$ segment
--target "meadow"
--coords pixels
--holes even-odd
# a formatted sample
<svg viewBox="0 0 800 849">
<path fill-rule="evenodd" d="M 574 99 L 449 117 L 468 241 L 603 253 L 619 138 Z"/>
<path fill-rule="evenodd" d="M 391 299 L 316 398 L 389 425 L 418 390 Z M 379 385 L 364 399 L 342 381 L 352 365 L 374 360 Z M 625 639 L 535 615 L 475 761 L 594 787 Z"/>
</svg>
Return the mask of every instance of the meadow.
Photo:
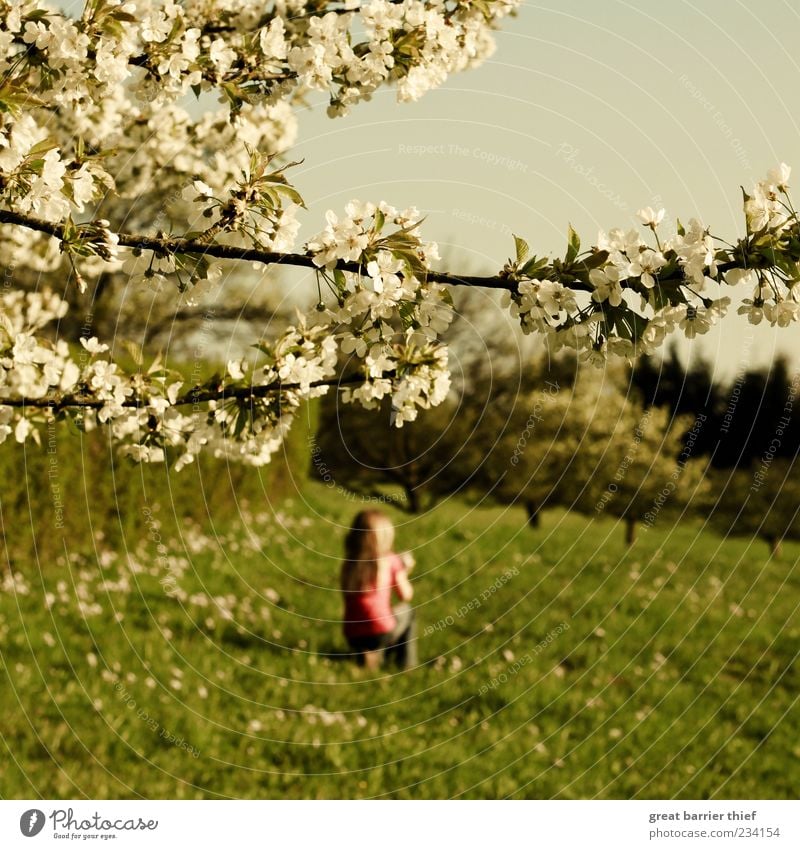
<svg viewBox="0 0 800 849">
<path fill-rule="evenodd" d="M 137 531 L 95 532 L 90 546 L 58 541 L 46 557 L 14 555 L 3 576 L 0 607 L 2 765 L 0 795 L 5 798 L 230 798 L 792 798 L 800 781 L 798 619 L 800 545 L 787 543 L 783 560 L 771 561 L 764 543 L 721 538 L 688 520 L 651 528 L 628 550 L 617 522 L 549 510 L 537 530 L 527 526 L 523 509 L 473 506 L 455 499 L 414 518 L 386 508 L 398 524 L 398 546 L 414 550 L 421 666 L 407 673 L 359 670 L 343 653 L 337 573 L 345 526 L 362 503 L 321 484 L 303 483 L 289 497 L 239 493 L 236 510 L 212 521 L 182 514 L 164 487 L 142 507 Z M 28 537 L 37 551 L 59 536 L 51 527 L 31 528 Z"/>
</svg>

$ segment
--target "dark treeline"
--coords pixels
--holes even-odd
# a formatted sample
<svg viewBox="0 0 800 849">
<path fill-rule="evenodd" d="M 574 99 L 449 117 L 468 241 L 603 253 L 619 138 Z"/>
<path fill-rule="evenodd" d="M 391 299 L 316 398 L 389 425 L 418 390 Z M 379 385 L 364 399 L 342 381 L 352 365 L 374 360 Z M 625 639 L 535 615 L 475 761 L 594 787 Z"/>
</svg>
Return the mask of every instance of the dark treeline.
<svg viewBox="0 0 800 849">
<path fill-rule="evenodd" d="M 719 469 L 746 469 L 759 462 L 767 452 L 778 458 L 793 460 L 800 451 L 800 406 L 797 396 L 800 385 L 800 375 L 791 374 L 786 359 L 778 358 L 768 367 L 740 371 L 727 384 L 713 381 L 711 363 L 700 359 L 687 369 L 681 362 L 673 345 L 661 362 L 649 357 L 640 358 L 632 372 L 631 381 L 646 406 L 666 407 L 674 414 L 690 413 L 707 417 L 698 433 L 694 448 L 696 454 L 708 456 L 713 467 Z"/>
</svg>

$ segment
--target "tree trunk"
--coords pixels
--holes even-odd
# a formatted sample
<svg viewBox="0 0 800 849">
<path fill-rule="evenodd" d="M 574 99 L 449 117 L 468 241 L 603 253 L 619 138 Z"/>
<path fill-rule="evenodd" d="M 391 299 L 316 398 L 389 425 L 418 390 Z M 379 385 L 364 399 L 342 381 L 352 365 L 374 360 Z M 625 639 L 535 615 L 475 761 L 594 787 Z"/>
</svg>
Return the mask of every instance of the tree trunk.
<svg viewBox="0 0 800 849">
<path fill-rule="evenodd" d="M 410 487 L 404 487 L 409 512 L 416 514 L 420 512 L 421 505 L 420 504 L 420 500 L 416 490 Z"/>
<path fill-rule="evenodd" d="M 780 536 L 770 536 L 767 541 L 769 542 L 771 558 L 775 559 L 780 559 L 782 551 L 781 540 Z"/>
<path fill-rule="evenodd" d="M 540 528 L 540 507 L 534 502 L 529 500 L 524 502 L 528 517 L 527 523 L 530 528 Z"/>
<path fill-rule="evenodd" d="M 632 546 L 636 542 L 637 536 L 637 519 L 630 517 L 626 517 L 625 522 L 626 522 L 625 529 L 625 541 L 628 546 Z"/>
</svg>

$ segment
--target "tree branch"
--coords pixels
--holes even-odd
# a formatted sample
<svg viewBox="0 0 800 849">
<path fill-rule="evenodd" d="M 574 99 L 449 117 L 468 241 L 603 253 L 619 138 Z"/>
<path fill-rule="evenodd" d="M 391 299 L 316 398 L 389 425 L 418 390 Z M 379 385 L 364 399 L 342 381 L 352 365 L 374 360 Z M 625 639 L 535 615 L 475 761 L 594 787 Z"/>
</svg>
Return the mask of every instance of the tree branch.
<svg viewBox="0 0 800 849">
<path fill-rule="evenodd" d="M 176 309 L 174 313 L 156 321 L 151 321 L 145 324 L 142 335 L 144 343 L 148 343 L 168 330 L 172 330 L 177 323 L 197 321 L 205 322 L 216 322 L 233 321 L 242 323 L 269 322 L 276 318 L 279 314 L 275 308 L 246 305 L 239 307 L 219 307 L 215 305 L 211 306 L 189 307 Z"/>
<path fill-rule="evenodd" d="M 226 388 L 223 384 L 216 388 L 197 385 L 177 398 L 171 407 L 194 405 L 213 401 L 242 400 L 262 398 L 273 393 L 296 390 L 303 388 L 300 383 L 288 383 L 274 382 L 269 384 Z M 20 397 L 0 397 L 0 406 L 58 410 L 69 408 L 101 409 L 110 402 L 87 395 L 51 395 L 38 398 Z M 313 381 L 307 385 L 312 388 L 327 386 L 343 386 L 363 383 L 368 380 L 390 379 L 395 377 L 394 371 L 381 374 L 379 378 L 367 378 L 361 374 L 341 375 L 335 378 Z M 147 407 L 151 399 L 148 397 L 127 399 L 119 405 L 128 408 L 138 408 Z"/>
<path fill-rule="evenodd" d="M 161 254 L 170 253 L 181 253 L 207 256 L 223 259 L 259 262 L 268 265 L 286 265 L 320 270 L 309 254 L 289 254 L 222 244 L 207 244 L 199 240 L 180 238 L 122 233 L 118 233 L 119 246 L 128 248 L 154 251 Z M 449 285 L 478 287 L 513 291 L 516 287 L 515 281 L 498 276 L 485 276 L 457 275 L 452 273 L 429 271 L 426 276 L 427 281 Z M 63 240 L 64 226 L 31 216 L 7 210 L 0 209 L 0 224 L 13 224 L 46 234 L 56 239 Z M 363 265 L 354 261 L 338 260 L 335 267 L 340 270 L 359 274 L 363 273 Z M 591 287 L 576 280 L 572 288 L 592 291 Z"/>
</svg>

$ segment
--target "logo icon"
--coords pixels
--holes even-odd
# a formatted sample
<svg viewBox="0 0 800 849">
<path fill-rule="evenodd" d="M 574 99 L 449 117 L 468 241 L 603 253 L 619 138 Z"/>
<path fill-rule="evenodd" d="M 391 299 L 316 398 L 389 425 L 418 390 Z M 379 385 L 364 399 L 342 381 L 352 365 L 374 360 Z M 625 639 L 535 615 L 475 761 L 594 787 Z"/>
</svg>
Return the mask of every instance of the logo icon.
<svg viewBox="0 0 800 849">
<path fill-rule="evenodd" d="M 20 829 L 23 835 L 30 837 L 38 835 L 44 826 L 45 822 L 45 815 L 41 810 L 35 809 L 31 809 L 22 814 L 20 821 Z"/>
</svg>

